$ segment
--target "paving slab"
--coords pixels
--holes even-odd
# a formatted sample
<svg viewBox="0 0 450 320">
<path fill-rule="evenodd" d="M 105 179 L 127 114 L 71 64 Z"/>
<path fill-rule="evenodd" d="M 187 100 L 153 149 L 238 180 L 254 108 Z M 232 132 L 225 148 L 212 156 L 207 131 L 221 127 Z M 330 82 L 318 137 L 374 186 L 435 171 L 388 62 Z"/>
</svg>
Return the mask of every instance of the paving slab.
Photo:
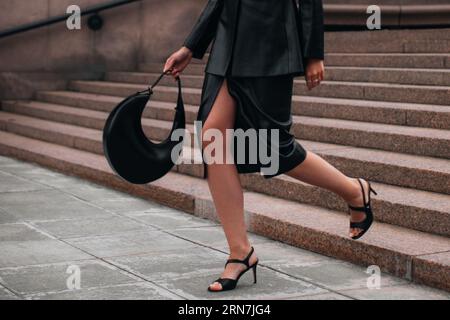
<svg viewBox="0 0 450 320">
<path fill-rule="evenodd" d="M 181 237 L 185 239 L 188 239 L 197 243 L 217 249 L 228 250 L 228 245 L 227 245 L 224 232 L 221 226 L 209 226 L 211 227 L 187 228 L 182 228 L 170 231 L 173 234 Z M 270 239 L 252 233 L 248 233 L 249 239 L 255 245 L 260 243 L 269 242 Z"/>
<path fill-rule="evenodd" d="M 450 299 L 450 293 L 409 282 L 393 276 L 381 274 L 380 289 L 367 289 L 368 276 L 365 268 L 251 233 L 249 237 L 257 252 L 260 262 L 258 269 L 258 283 L 254 285 L 251 270 L 241 278 L 238 290 L 216 294 L 206 291 L 209 284 L 221 274 L 229 252 L 223 231 L 216 221 L 206 220 L 169 207 L 90 183 L 36 166 L 3 157 L 0 162 L 0 184 L 5 181 L 4 176 L 13 177 L 48 187 L 42 190 L 18 190 L 14 184 L 6 184 L 6 192 L 0 194 L 0 300 L 15 299 L 119 300 L 124 299 L 222 299 L 226 300 L 251 299 L 339 300 L 354 299 Z M 420 268 L 422 277 L 431 276 L 422 260 L 431 258 L 444 269 L 449 255 L 443 251 L 432 256 L 419 256 L 413 263 L 413 267 Z M 79 268 L 81 289 L 70 290 L 67 286 L 68 266 Z"/>
<path fill-rule="evenodd" d="M 23 223 L 18 223 L 16 224 L 6 224 L 0 225 L 0 243 L 13 242 L 18 242 L 35 241 L 52 239 L 50 236 L 36 230 L 31 226 L 27 224 Z"/>
<path fill-rule="evenodd" d="M 160 284 L 169 290 L 174 292 L 189 299 L 206 299 L 235 300 L 250 299 L 254 300 L 265 299 L 283 299 L 302 296 L 313 295 L 321 293 L 327 293 L 328 291 L 312 284 L 269 269 L 258 267 L 258 283 L 253 285 L 253 275 L 251 270 L 241 277 L 238 291 L 229 291 L 220 293 L 207 291 L 209 284 L 217 278 L 223 270 L 223 265 L 222 267 L 206 272 L 202 276 L 193 277 L 189 274 L 181 277 L 173 277 Z"/>
<path fill-rule="evenodd" d="M 13 223 L 19 222 L 20 220 L 12 214 L 6 212 L 0 208 L 0 224 Z"/>
<path fill-rule="evenodd" d="M 17 161 L 15 160 L 7 157 L 1 156 L 0 157 L 0 166 L 2 166 L 6 164 L 14 163 Z"/>
<path fill-rule="evenodd" d="M 363 268 L 345 262 L 335 261 L 329 261 L 330 262 L 295 263 L 273 264 L 272 266 L 278 270 L 305 280 L 314 282 L 329 289 L 338 291 L 362 288 L 366 289 L 369 276 L 367 272 L 367 268 Z M 408 283 L 408 281 L 401 279 L 382 273 L 380 278 L 381 282 L 380 286 L 388 286 Z"/>
<path fill-rule="evenodd" d="M 165 252 L 137 255 L 114 257 L 105 260 L 123 269 L 155 282 L 166 282 L 172 278 L 185 276 L 197 277 L 208 273 L 212 270 L 216 271 L 224 266 L 227 256 L 225 253 L 200 246 L 196 246 L 188 249 L 181 248 Z M 183 261 L 183 263 L 178 262 Z"/>
<path fill-rule="evenodd" d="M 141 211 L 146 211 L 152 207 L 152 203 L 148 201 L 130 196 L 125 198 L 123 197 L 107 199 L 103 199 L 91 201 L 92 203 L 101 208 L 117 213 L 123 213 Z"/>
<path fill-rule="evenodd" d="M 48 189 L 49 187 L 39 184 L 31 182 L 28 180 L 8 174 L 4 173 L 0 171 L 0 181 L 3 181 L 0 185 L 0 193 L 22 192 L 40 190 L 44 189 Z"/>
<path fill-rule="evenodd" d="M 33 240 L 29 241 L 4 241 L 0 243 L 0 268 L 7 267 L 33 265 L 47 263 L 52 263 L 75 260 L 91 259 L 91 256 L 58 240 Z"/>
<path fill-rule="evenodd" d="M 166 290 L 154 286 L 146 282 L 135 282 L 137 283 L 89 289 L 84 289 L 50 294 L 42 295 L 31 295 L 26 298 L 30 300 L 32 299 L 36 300 L 40 299 L 45 300 L 178 300 L 183 299 L 178 296 L 173 294 Z"/>
<path fill-rule="evenodd" d="M 450 294 L 445 292 L 430 288 L 419 286 L 412 284 L 405 284 L 407 285 L 381 287 L 380 289 L 370 289 L 366 288 L 362 289 L 343 291 L 344 294 L 359 300 L 450 300 Z"/>
<path fill-rule="evenodd" d="M 104 258 L 118 256 L 151 253 L 155 254 L 181 248 L 188 250 L 197 245 L 160 231 L 155 231 L 149 228 L 147 230 L 135 232 L 120 233 L 112 235 L 75 238 L 68 239 L 67 242 L 74 246 L 83 250 L 97 257 Z"/>
<path fill-rule="evenodd" d="M 68 262 L 11 268 L 6 268 L 0 269 L 0 277 L 2 284 L 21 295 L 58 293 L 71 290 L 67 283 L 71 284 L 70 277 L 74 274 L 74 270 L 79 270 L 80 280 L 80 289 L 86 289 L 116 285 L 134 283 L 137 279 L 103 262 L 96 260 L 88 260 L 84 261 L 78 261 Z"/>
<path fill-rule="evenodd" d="M 103 217 L 110 216 L 110 213 L 97 207 L 91 205 L 74 197 L 67 195 L 60 191 L 51 189 L 47 190 L 40 190 L 32 192 L 28 192 L 24 195 L 23 193 L 0 193 L 0 207 L 6 212 L 20 219 L 29 221 L 50 220 L 67 219 L 76 217 L 77 218 Z"/>
<path fill-rule="evenodd" d="M 16 300 L 20 299 L 19 296 L 16 295 L 9 290 L 4 287 L 0 284 L 0 300 Z"/>
<path fill-rule="evenodd" d="M 154 229 L 144 224 L 128 218 L 117 216 L 110 216 L 112 217 L 74 219 L 39 222 L 34 223 L 35 226 L 56 237 L 61 239 L 76 238 L 94 236 L 100 236 L 126 232 L 138 231 Z"/>
<path fill-rule="evenodd" d="M 161 212 L 156 211 L 137 212 L 133 212 L 126 215 L 134 219 L 147 225 L 152 226 L 159 229 L 166 230 L 188 228 L 204 227 L 208 227 L 217 226 L 217 223 L 211 221 L 206 219 L 200 219 L 191 215 L 174 209 L 168 210 L 161 210 Z"/>
<path fill-rule="evenodd" d="M 336 293 L 324 293 L 320 294 L 312 295 L 293 297 L 285 299 L 288 300 L 321 300 L 319 301 L 326 300 L 353 300 L 353 299 L 343 295 Z"/>
</svg>

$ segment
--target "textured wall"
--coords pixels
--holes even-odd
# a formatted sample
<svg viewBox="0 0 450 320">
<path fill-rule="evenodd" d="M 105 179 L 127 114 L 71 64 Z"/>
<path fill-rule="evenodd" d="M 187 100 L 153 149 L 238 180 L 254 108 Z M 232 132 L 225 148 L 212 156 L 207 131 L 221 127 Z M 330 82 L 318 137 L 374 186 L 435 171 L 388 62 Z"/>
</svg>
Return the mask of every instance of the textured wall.
<svg viewBox="0 0 450 320">
<path fill-rule="evenodd" d="M 87 18 L 83 17 L 82 30 L 68 31 L 65 22 L 0 40 L 0 99 L 32 98 L 36 90 L 53 90 L 65 88 L 69 79 L 100 79 L 105 70 L 134 70 L 141 61 L 161 61 L 161 66 L 169 54 L 180 46 L 195 22 L 206 0 L 145 0 L 106 11 L 101 13 L 105 23 L 103 29 L 95 32 L 88 29 L 86 24 Z M 110 1 L 104 0 L 0 0 L 0 30 L 4 30 L 12 27 L 63 14 L 69 5 L 76 4 L 84 8 Z"/>
<path fill-rule="evenodd" d="M 0 72 L 11 71 L 78 71 L 101 71 L 107 69 L 125 70 L 134 68 L 140 60 L 163 60 L 174 49 L 180 45 L 205 2 L 204 0 L 146 0 L 100 13 L 105 20 L 105 24 L 102 30 L 95 32 L 88 29 L 86 25 L 86 17 L 83 18 L 82 30 L 69 31 L 63 23 L 0 40 Z M 67 7 L 71 4 L 76 4 L 83 8 L 109 1 L 107 0 L 35 0 L 31 1 L 3 0 L 0 3 L 0 30 L 65 13 Z"/>
</svg>

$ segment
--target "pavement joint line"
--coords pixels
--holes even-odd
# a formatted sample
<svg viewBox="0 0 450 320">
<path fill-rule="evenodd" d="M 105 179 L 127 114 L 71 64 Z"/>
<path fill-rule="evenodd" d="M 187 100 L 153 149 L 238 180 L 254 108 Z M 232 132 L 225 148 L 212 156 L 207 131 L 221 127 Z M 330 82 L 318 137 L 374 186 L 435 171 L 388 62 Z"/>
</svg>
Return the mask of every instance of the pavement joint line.
<svg viewBox="0 0 450 320">
<path fill-rule="evenodd" d="M 23 295 L 25 299 L 31 299 L 39 297 L 44 297 L 48 295 L 57 294 L 61 294 L 80 291 L 81 290 L 91 291 L 101 289 L 105 289 L 122 287 L 132 285 L 148 283 L 144 281 L 137 281 L 135 282 L 126 283 L 122 284 L 118 284 L 101 286 L 96 286 L 83 289 L 84 288 L 82 288 L 78 290 L 70 290 L 70 289 L 51 291 L 44 292 L 40 292 L 25 294 Z"/>
<path fill-rule="evenodd" d="M 298 298 L 311 298 L 318 297 L 322 295 L 325 295 L 330 293 L 332 292 L 326 292 L 324 293 L 319 293 L 308 295 L 299 295 L 297 296 L 295 295 L 291 297 L 288 298 L 291 300 L 296 300 Z M 340 293 L 334 293 L 337 294 L 340 296 L 342 296 L 348 298 L 352 300 L 357 300 L 356 298 L 352 297 L 348 297 L 344 295 L 339 292 Z"/>
<path fill-rule="evenodd" d="M 82 263 L 87 263 L 91 262 L 91 263 L 95 262 L 99 262 L 98 260 L 94 259 L 80 259 L 76 260 L 69 260 L 56 262 L 52 262 L 35 264 L 22 265 L 5 267 L 1 267 L 0 270 L 1 271 L 16 270 L 20 270 L 28 268 L 41 268 L 51 266 L 60 266 L 70 263 L 70 264 L 77 263 L 84 264 Z"/>
<path fill-rule="evenodd" d="M 22 224 L 37 232 L 42 235 L 46 236 L 53 240 L 59 240 L 56 237 L 45 231 L 39 228 L 32 223 L 33 222 L 24 221 Z"/>
<path fill-rule="evenodd" d="M 47 189 L 43 189 L 29 190 L 22 190 L 12 191 L 0 192 L 0 195 L 6 194 L 5 195 L 9 194 L 20 193 L 29 193 L 42 191 L 46 190 L 50 190 L 48 188 Z"/>
<path fill-rule="evenodd" d="M 14 296 L 19 298 L 23 300 L 24 299 L 24 295 L 21 294 L 10 288 L 4 283 L 3 282 L 3 281 L 0 277 L 0 286 L 6 290 L 6 291 Z"/>
<path fill-rule="evenodd" d="M 174 292 L 167 288 L 163 287 L 163 286 L 137 274 L 120 266 L 119 266 L 112 262 L 104 259 L 104 258 L 99 257 L 85 250 L 65 241 L 64 239 L 58 238 L 58 240 L 62 242 L 71 247 L 81 251 L 93 257 L 97 260 L 101 261 L 127 274 L 137 278 L 153 285 L 157 287 L 173 294 L 185 300 L 186 300 L 186 298 L 177 293 Z"/>
</svg>

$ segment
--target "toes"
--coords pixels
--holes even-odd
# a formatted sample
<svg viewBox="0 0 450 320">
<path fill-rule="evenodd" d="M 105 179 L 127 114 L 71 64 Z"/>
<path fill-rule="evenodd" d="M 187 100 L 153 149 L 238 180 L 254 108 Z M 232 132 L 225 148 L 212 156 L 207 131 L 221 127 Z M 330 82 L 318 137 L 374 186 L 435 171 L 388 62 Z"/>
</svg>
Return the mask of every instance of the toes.
<svg viewBox="0 0 450 320">
<path fill-rule="evenodd" d="M 214 282 L 214 283 L 210 285 L 211 290 L 218 291 L 222 290 L 222 287 L 220 283 L 216 282 Z"/>
<path fill-rule="evenodd" d="M 362 231 L 362 230 L 358 228 L 353 228 L 355 229 L 351 229 L 350 234 L 349 232 L 350 237 L 354 237 L 359 235 Z"/>
</svg>

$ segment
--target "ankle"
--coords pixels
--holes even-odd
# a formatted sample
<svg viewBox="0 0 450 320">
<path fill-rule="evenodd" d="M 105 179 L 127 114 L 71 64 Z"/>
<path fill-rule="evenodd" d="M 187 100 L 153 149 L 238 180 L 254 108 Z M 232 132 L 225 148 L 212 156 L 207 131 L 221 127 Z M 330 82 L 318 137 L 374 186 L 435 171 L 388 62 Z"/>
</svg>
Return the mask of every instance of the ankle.
<svg viewBox="0 0 450 320">
<path fill-rule="evenodd" d="M 241 259 L 244 257 L 250 252 L 251 248 L 252 247 L 250 243 L 245 243 L 247 244 L 242 244 L 231 246 L 229 247 L 230 253 L 230 257 Z"/>
<path fill-rule="evenodd" d="M 346 202 L 351 205 L 359 205 L 362 203 L 363 199 L 362 190 L 357 178 L 350 178 L 350 181 L 352 186 L 350 191 L 347 195 L 343 197 Z"/>
</svg>

